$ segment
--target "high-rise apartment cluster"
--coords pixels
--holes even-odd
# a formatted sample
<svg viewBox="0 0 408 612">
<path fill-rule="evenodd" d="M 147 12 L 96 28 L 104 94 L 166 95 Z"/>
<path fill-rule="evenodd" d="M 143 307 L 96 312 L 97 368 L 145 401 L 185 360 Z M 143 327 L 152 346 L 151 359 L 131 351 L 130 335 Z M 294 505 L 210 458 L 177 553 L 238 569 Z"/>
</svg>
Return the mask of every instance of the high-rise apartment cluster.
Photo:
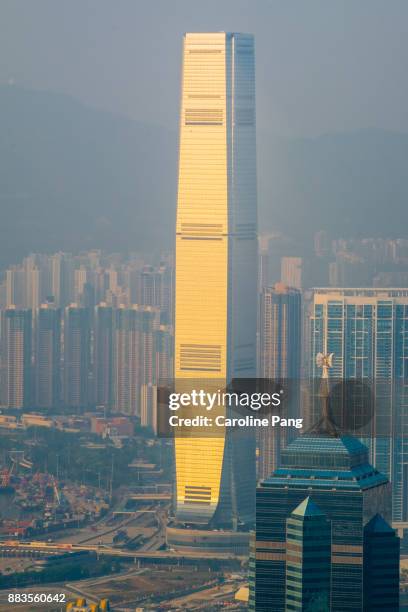
<svg viewBox="0 0 408 612">
<path fill-rule="evenodd" d="M 143 425 L 155 425 L 156 389 L 160 379 L 167 383 L 172 371 L 172 266 L 170 261 L 157 266 L 147 265 L 136 259 L 122 263 L 118 256 L 104 258 L 100 252 L 92 252 L 77 257 L 61 254 L 51 256 L 35 255 L 26 258 L 22 266 L 12 268 L 6 271 L 1 314 L 1 405 L 12 408 L 32 407 L 51 408 L 59 406 L 82 408 L 94 405 L 102 405 L 117 412 L 140 416 Z M 95 303 L 98 298 L 105 300 Z"/>
<path fill-rule="evenodd" d="M 13 306 L 34 311 L 43 303 L 48 302 L 59 308 L 64 308 L 73 302 L 82 307 L 91 307 L 101 302 L 106 302 L 108 306 L 117 307 L 123 305 L 128 307 L 135 303 L 160 308 L 162 323 L 170 324 L 172 320 L 171 303 L 171 296 L 173 284 L 173 265 L 171 255 L 164 254 L 159 265 L 147 265 L 142 258 L 136 254 L 131 254 L 127 257 L 117 254 L 105 255 L 99 249 L 75 255 L 60 252 L 51 255 L 39 254 L 32 254 L 24 259 L 21 265 L 15 265 L 8 268 L 0 285 L 0 308 L 4 309 Z"/>
<path fill-rule="evenodd" d="M 407 264 L 408 260 L 408 240 L 404 238 L 387 239 L 370 237 L 354 239 L 330 238 L 325 230 L 315 232 L 314 244 L 300 244 L 289 236 L 280 233 L 263 235 L 260 241 L 261 259 L 263 271 L 261 286 L 266 286 L 281 281 L 293 287 L 305 289 L 315 286 L 348 287 L 368 287 L 387 288 L 408 286 Z"/>
</svg>

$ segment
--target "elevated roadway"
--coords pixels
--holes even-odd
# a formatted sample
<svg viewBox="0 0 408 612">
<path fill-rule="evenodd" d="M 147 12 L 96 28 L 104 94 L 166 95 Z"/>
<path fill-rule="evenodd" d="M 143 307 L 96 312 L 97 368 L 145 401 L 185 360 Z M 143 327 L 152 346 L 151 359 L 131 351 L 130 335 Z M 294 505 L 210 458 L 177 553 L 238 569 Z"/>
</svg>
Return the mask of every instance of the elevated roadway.
<svg viewBox="0 0 408 612">
<path fill-rule="evenodd" d="M 245 560 L 246 556 L 239 556 L 228 553 L 219 552 L 187 551 L 179 552 L 171 550 L 139 550 L 133 551 L 122 548 L 109 546 L 110 545 L 74 544 L 67 542 L 50 543 L 37 541 L 28 542 L 12 540 L 0 542 L 0 555 L 5 556 L 49 556 L 72 552 L 83 551 L 89 551 L 94 552 L 99 555 L 105 555 L 126 558 L 136 561 L 167 561 L 179 561 L 226 560 Z"/>
</svg>

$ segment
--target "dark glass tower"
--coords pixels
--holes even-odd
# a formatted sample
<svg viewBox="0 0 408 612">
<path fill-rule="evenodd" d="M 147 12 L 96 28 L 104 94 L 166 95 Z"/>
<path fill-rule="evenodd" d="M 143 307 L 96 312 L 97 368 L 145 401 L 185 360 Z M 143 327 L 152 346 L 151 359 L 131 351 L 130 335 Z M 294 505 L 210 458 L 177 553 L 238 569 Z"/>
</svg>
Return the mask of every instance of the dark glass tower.
<svg viewBox="0 0 408 612">
<path fill-rule="evenodd" d="M 316 612 L 324 612 L 328 610 L 330 598 L 331 539 L 331 526 L 325 514 L 308 496 L 291 514 L 286 521 L 286 573 L 285 612 L 295 611 Z"/>
<path fill-rule="evenodd" d="M 364 530 L 364 612 L 370 612 L 379 611 L 395 612 L 399 611 L 399 571 L 400 541 L 395 531 L 384 520 L 378 513 L 369 521 Z"/>
<path fill-rule="evenodd" d="M 363 608 L 363 562 L 365 558 L 364 526 L 378 513 L 389 521 L 391 517 L 390 485 L 386 477 L 369 464 L 367 448 L 358 440 L 348 436 L 340 436 L 325 415 L 313 431 L 298 438 L 282 451 L 281 466 L 257 488 L 256 501 L 256 540 L 251 559 L 252 574 L 250 584 L 250 609 L 258 612 L 285 611 L 287 561 L 290 557 L 286 533 L 286 521 L 297 506 L 308 496 L 317 505 L 331 523 L 331 612 L 360 612 Z M 384 559 L 385 569 L 395 565 L 395 558 Z"/>
</svg>

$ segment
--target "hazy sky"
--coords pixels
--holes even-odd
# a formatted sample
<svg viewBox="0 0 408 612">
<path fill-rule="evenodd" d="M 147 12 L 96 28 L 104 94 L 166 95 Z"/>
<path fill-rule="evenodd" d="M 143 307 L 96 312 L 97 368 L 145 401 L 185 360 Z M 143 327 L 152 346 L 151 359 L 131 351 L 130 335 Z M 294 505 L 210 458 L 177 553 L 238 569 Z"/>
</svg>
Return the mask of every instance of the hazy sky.
<svg viewBox="0 0 408 612">
<path fill-rule="evenodd" d="M 0 0 L 0 83 L 12 82 L 25 87 L 68 93 L 86 103 L 134 118 L 177 128 L 182 33 L 186 31 L 230 30 L 252 32 L 256 35 L 258 127 L 286 135 L 316 135 L 326 132 L 376 127 L 408 132 L 408 87 L 407 68 L 408 46 L 408 2 L 404 0 L 305 0 L 296 2 L 292 0 Z"/>
</svg>

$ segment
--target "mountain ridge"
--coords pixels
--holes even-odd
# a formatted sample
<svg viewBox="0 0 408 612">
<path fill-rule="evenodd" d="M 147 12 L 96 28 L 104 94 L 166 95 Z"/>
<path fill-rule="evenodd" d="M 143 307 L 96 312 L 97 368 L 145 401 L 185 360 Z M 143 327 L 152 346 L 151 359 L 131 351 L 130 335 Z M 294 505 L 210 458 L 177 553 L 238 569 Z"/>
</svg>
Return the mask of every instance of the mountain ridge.
<svg viewBox="0 0 408 612">
<path fill-rule="evenodd" d="M 0 266 L 16 262 L 29 252 L 74 251 L 96 248 L 128 251 L 151 252 L 172 248 L 176 200 L 177 166 L 177 130 L 140 122 L 87 106 L 68 95 L 44 91 L 37 91 L 8 85 L 0 87 L 0 205 L 2 213 L 0 228 Z M 322 135 L 314 138 L 280 139 L 262 131 L 258 124 L 259 231 L 282 231 L 308 244 L 314 232 L 324 228 L 335 236 L 349 237 L 382 235 L 387 237 L 407 235 L 405 226 L 408 197 L 408 134 L 372 129 Z"/>
</svg>

